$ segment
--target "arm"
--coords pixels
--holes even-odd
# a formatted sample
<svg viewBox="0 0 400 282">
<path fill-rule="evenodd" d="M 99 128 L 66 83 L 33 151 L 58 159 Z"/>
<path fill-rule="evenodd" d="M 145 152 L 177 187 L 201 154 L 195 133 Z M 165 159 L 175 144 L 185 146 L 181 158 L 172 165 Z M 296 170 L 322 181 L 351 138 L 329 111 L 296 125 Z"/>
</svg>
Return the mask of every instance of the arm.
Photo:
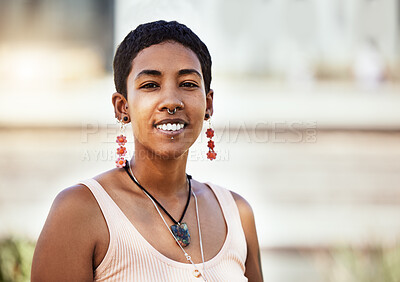
<svg viewBox="0 0 400 282">
<path fill-rule="evenodd" d="M 234 199 L 238 207 L 239 212 L 242 224 L 246 239 L 247 246 L 247 250 L 246 267 L 245 276 L 248 278 L 249 282 L 256 282 L 263 281 L 260 253 L 258 240 L 256 230 L 254 216 L 252 209 L 250 205 L 244 198 L 237 194 L 233 192 L 231 192 Z"/>
<path fill-rule="evenodd" d="M 42 282 L 51 281 L 93 281 L 93 259 L 95 247 L 96 246 L 94 221 L 97 204 L 94 199 L 89 190 L 83 186 L 78 185 L 62 191 L 56 198 L 53 204 L 37 243 L 33 259 L 31 278 L 32 282 L 38 281 Z"/>
</svg>

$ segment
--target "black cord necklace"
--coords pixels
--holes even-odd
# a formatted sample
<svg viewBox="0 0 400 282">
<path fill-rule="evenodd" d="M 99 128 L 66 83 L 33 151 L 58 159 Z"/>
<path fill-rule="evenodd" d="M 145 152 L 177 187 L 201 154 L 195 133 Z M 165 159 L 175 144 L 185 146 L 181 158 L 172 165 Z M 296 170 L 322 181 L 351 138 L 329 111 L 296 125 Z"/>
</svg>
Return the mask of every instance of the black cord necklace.
<svg viewBox="0 0 400 282">
<path fill-rule="evenodd" d="M 191 189 L 191 175 L 186 174 L 189 186 L 189 192 L 187 201 L 183 212 L 179 221 L 176 221 L 164 207 L 140 184 L 134 176 L 129 169 L 130 164 L 131 163 L 127 162 L 124 168 L 130 177 L 138 187 L 146 193 L 165 213 L 174 223 L 174 224 L 169 227 L 182 247 L 187 247 L 190 243 L 190 235 L 187 224 L 182 221 L 189 205 L 192 192 Z"/>
</svg>

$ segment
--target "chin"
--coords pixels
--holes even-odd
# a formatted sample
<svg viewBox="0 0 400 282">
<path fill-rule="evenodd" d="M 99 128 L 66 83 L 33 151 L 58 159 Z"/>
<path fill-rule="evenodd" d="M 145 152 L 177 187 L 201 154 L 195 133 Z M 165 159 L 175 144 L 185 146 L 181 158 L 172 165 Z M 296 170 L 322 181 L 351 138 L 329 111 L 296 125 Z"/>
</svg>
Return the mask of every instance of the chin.
<svg viewBox="0 0 400 282">
<path fill-rule="evenodd" d="M 136 157 L 155 158 L 159 159 L 172 160 L 183 158 L 187 156 L 190 148 L 194 142 L 171 142 L 167 142 L 166 143 L 164 139 L 162 143 L 160 140 L 148 140 L 144 142 L 135 142 L 135 153 Z"/>
<path fill-rule="evenodd" d="M 158 158 L 168 160 L 174 160 L 179 159 L 186 156 L 188 151 L 188 150 L 183 151 L 181 150 L 164 150 L 160 151 L 153 151 L 153 155 Z"/>
</svg>

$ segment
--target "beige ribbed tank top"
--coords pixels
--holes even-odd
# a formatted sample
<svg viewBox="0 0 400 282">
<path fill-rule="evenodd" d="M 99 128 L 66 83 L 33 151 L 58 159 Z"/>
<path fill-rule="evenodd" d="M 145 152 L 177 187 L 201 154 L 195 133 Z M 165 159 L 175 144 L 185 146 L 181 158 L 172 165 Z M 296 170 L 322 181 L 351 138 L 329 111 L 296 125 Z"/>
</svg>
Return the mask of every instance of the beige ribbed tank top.
<svg viewBox="0 0 400 282">
<path fill-rule="evenodd" d="M 80 183 L 88 187 L 97 201 L 106 221 L 110 236 L 108 249 L 104 258 L 94 273 L 94 281 L 139 281 L 148 282 L 169 281 L 174 282 L 203 281 L 201 277 L 196 279 L 193 274 L 194 267 L 190 264 L 178 262 L 166 257 L 149 244 L 129 220 L 100 184 L 95 179 L 89 179 Z M 227 226 L 227 235 L 223 246 L 217 255 L 205 263 L 207 281 L 248 281 L 244 275 L 247 250 L 245 237 L 241 223 L 238 209 L 230 191 L 211 183 L 207 183 L 216 196 L 221 207 Z M 202 270 L 202 264 L 198 265 Z"/>
</svg>

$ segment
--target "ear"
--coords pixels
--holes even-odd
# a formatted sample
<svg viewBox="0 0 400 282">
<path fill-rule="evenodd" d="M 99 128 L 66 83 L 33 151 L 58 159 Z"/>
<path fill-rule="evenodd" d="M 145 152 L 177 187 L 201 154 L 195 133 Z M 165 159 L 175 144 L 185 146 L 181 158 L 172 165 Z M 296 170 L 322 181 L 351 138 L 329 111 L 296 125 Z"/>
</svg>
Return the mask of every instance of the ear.
<svg viewBox="0 0 400 282">
<path fill-rule="evenodd" d="M 210 117 L 213 115 L 213 96 L 214 92 L 211 88 L 210 91 L 207 93 L 206 98 L 206 113 L 208 113 Z M 205 120 L 208 120 L 206 117 Z"/>
<path fill-rule="evenodd" d="M 112 96 L 112 103 L 114 107 L 115 117 L 116 118 L 119 120 L 123 119 L 124 117 L 128 117 L 128 120 L 123 122 L 128 123 L 130 122 L 130 118 L 128 110 L 128 103 L 125 97 L 121 94 L 117 92 L 115 92 Z"/>
</svg>

